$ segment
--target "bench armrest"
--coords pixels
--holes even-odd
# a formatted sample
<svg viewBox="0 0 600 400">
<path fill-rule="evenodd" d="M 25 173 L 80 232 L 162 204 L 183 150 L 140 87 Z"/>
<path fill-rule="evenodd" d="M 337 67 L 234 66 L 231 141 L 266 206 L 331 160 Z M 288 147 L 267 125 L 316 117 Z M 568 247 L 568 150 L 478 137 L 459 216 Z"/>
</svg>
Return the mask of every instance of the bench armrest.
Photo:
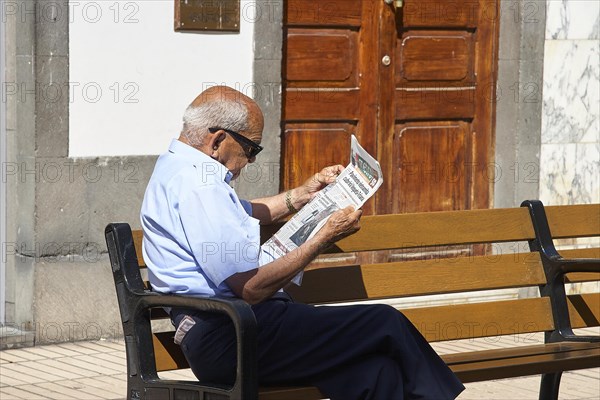
<svg viewBox="0 0 600 400">
<path fill-rule="evenodd" d="M 249 304 L 242 300 L 235 298 L 207 298 L 149 292 L 135 293 L 138 300 L 136 308 L 134 325 L 138 325 L 148 314 L 148 309 L 160 307 L 168 307 L 185 308 L 208 312 L 214 312 L 228 315 L 234 324 L 237 340 L 237 362 L 236 379 L 233 390 L 238 391 L 242 394 L 242 398 L 256 398 L 258 391 L 257 358 L 257 329 L 255 316 Z"/>
<path fill-rule="evenodd" d="M 568 302 L 565 289 L 564 274 L 578 272 L 600 272 L 600 259 L 564 259 L 555 248 L 544 207 L 540 200 L 526 200 L 520 206 L 528 208 L 535 234 L 535 238 L 529 240 L 530 250 L 539 253 L 543 266 L 546 278 L 546 284 L 540 287 L 540 294 L 550 298 L 555 326 L 555 330 L 546 334 L 546 342 L 567 341 L 584 341 L 591 342 L 600 341 L 600 337 L 594 336 L 582 336 L 574 334 L 571 324 L 568 308 Z"/>
<path fill-rule="evenodd" d="M 600 259 L 584 258 L 577 258 L 567 259 L 560 256 L 558 257 L 553 257 L 552 261 L 555 265 L 556 274 L 554 278 L 556 281 L 555 285 L 564 285 L 564 276 L 569 273 L 574 273 L 578 272 L 589 273 L 600 273 Z M 592 342 L 600 342 L 600 335 L 577 335 L 570 329 L 562 329 L 558 331 L 561 339 L 567 341 Z"/>
<path fill-rule="evenodd" d="M 561 256 L 552 261 L 554 261 L 560 265 L 561 275 L 569 273 L 580 272 L 600 272 L 600 259 L 586 258 L 582 258 L 566 259 Z"/>
<path fill-rule="evenodd" d="M 228 315 L 235 321 L 236 319 L 245 324 L 249 324 L 253 325 L 255 330 L 256 323 L 253 312 L 249 304 L 242 300 L 237 298 L 201 297 L 172 294 L 164 294 L 152 291 L 147 291 L 142 294 L 137 293 L 144 299 L 142 301 L 146 307 L 167 307 L 188 308 L 200 311 L 215 312 L 223 313 Z"/>
</svg>

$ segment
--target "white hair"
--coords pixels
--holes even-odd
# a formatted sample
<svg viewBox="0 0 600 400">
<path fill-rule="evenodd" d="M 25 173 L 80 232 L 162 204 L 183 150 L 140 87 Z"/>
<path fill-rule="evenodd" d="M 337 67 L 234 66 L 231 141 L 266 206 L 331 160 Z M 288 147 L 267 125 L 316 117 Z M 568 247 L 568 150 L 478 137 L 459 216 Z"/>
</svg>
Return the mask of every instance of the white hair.
<svg viewBox="0 0 600 400">
<path fill-rule="evenodd" d="M 211 101 L 195 106 L 190 105 L 186 110 L 183 116 L 183 124 L 182 133 L 188 140 L 192 144 L 201 144 L 203 137 L 208 133 L 208 129 L 214 127 L 231 130 L 237 132 L 246 132 L 250 130 L 249 121 L 249 112 L 246 105 L 242 102 L 225 99 L 218 101 Z"/>
</svg>

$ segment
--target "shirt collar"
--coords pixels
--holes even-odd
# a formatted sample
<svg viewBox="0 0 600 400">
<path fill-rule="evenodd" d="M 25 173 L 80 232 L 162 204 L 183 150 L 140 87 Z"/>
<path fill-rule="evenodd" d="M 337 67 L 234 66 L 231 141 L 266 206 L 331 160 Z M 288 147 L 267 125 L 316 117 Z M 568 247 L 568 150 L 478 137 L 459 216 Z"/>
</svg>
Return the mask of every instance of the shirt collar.
<svg viewBox="0 0 600 400">
<path fill-rule="evenodd" d="M 196 167 L 202 168 L 207 164 L 215 165 L 214 166 L 220 175 L 222 180 L 229 184 L 234 174 L 223 165 L 206 154 L 198 150 L 187 144 L 182 142 L 177 139 L 173 139 L 169 147 L 169 152 L 183 156 L 189 160 Z"/>
</svg>

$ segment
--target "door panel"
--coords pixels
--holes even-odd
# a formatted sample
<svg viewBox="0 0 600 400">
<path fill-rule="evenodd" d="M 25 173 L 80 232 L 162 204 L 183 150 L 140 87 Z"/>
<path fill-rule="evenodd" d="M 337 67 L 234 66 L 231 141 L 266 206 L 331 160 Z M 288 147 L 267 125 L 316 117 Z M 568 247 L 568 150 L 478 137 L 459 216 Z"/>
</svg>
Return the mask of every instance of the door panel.
<svg viewBox="0 0 600 400">
<path fill-rule="evenodd" d="M 320 123 L 307 123 L 297 124 L 291 123 L 286 126 L 284 138 L 289 147 L 288 156 L 290 161 L 284 165 L 284 176 L 288 179 L 290 184 L 297 182 L 301 182 L 322 168 L 322 166 L 338 164 L 346 165 L 350 162 L 349 158 L 350 148 L 350 136 L 356 132 L 356 128 L 353 124 L 339 123 L 324 124 Z M 307 157 L 311 154 L 318 154 L 318 157 Z M 300 160 L 300 162 L 293 161 Z"/>
<path fill-rule="evenodd" d="M 495 1 L 482 2 L 475 0 L 450 1 L 446 0 L 406 0 L 400 14 L 397 13 L 404 28 L 432 28 L 443 26 L 450 28 L 477 28 L 482 6 L 485 12 L 485 16 L 489 18 L 495 18 Z"/>
<path fill-rule="evenodd" d="M 468 123 L 459 122 L 445 122 L 398 124 L 394 140 L 394 159 L 399 160 L 398 167 L 398 173 L 392 176 L 393 199 L 391 212 L 443 211 L 456 209 L 457 205 L 461 208 L 468 209 L 467 183 L 471 178 L 464 174 L 469 172 L 469 168 L 463 168 L 469 158 L 468 150 L 469 146 Z"/>
<path fill-rule="evenodd" d="M 396 71 L 396 84 L 407 84 L 411 82 L 421 84 L 425 82 L 449 82 L 460 83 L 473 82 L 473 35 L 467 32 L 421 31 L 407 31 L 397 42 L 396 53 L 395 57 L 399 66 Z"/>
<path fill-rule="evenodd" d="M 474 87 L 451 87 L 437 88 L 433 87 L 421 88 L 405 88 L 399 87 L 394 94 L 394 109 L 395 115 L 398 120 L 448 120 L 471 119 L 475 116 L 475 107 L 474 98 L 476 94 Z"/>
<path fill-rule="evenodd" d="M 285 6 L 285 26 L 315 26 L 326 25 L 333 26 L 337 25 L 346 26 L 360 26 L 362 22 L 362 5 L 360 0 L 287 0 Z"/>
<path fill-rule="evenodd" d="M 303 34 L 303 29 L 290 29 L 287 38 L 287 48 L 288 54 L 286 70 L 286 77 L 289 82 L 289 87 L 318 87 L 322 86 L 333 87 L 356 87 L 357 83 L 356 51 L 358 35 L 352 31 L 340 29 L 319 30 L 315 29 Z"/>
<path fill-rule="evenodd" d="M 358 100 L 360 96 L 360 90 L 356 89 L 344 90 L 328 90 L 324 87 L 319 88 L 315 88 L 295 90 L 291 89 L 286 91 L 284 97 L 284 101 L 285 107 L 283 115 L 285 122 L 320 120 L 326 123 L 329 121 L 351 121 L 356 120 L 360 110 L 360 104 Z"/>
</svg>

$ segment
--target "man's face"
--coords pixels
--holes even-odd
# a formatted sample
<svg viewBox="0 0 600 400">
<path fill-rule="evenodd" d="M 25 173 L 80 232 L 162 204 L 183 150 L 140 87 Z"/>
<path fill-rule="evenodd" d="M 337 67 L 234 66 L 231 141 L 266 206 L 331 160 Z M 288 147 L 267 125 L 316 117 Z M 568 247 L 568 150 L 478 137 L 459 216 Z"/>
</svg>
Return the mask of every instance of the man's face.
<svg viewBox="0 0 600 400">
<path fill-rule="evenodd" d="M 256 160 L 256 156 L 252 156 L 252 151 L 257 146 L 250 145 L 241 140 L 233 133 L 226 133 L 227 136 L 221 144 L 220 161 L 222 163 L 234 174 L 232 179 L 236 179 L 240 175 L 241 171 L 248 163 L 252 163 Z M 242 132 L 238 133 L 258 145 L 262 139 L 262 128 L 260 131 L 256 130 L 248 133 Z"/>
</svg>

